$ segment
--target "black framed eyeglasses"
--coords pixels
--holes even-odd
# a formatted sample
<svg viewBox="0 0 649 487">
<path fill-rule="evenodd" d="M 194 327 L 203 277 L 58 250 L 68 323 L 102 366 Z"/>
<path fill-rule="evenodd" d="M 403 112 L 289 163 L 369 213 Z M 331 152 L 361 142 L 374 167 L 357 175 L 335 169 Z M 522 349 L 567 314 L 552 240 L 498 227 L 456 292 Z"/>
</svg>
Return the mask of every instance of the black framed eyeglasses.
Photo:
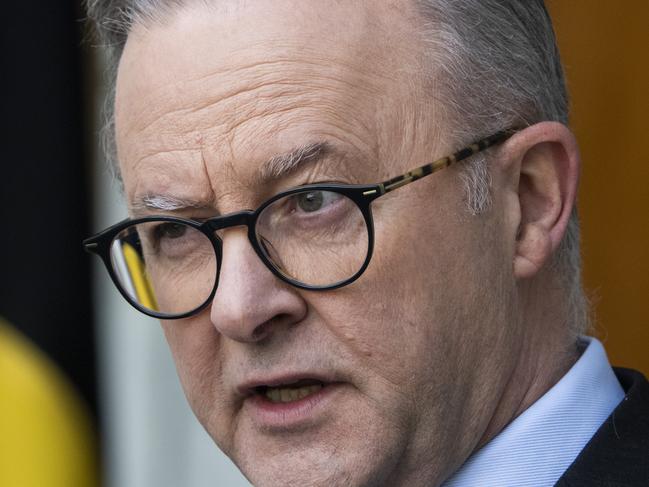
<svg viewBox="0 0 649 487">
<path fill-rule="evenodd" d="M 365 185 L 331 184 L 314 184 L 297 187 L 276 195 L 253 211 L 242 211 L 201 221 L 168 216 L 152 216 L 122 221 L 83 242 L 85 249 L 101 257 L 115 285 L 128 302 L 140 311 L 150 316 L 165 319 L 180 319 L 196 314 L 210 304 L 217 289 L 222 256 L 222 240 L 217 231 L 236 226 L 247 226 L 249 242 L 262 262 L 280 279 L 298 288 L 309 290 L 331 290 L 350 284 L 360 277 L 370 263 L 374 245 L 374 233 L 371 203 L 385 194 L 478 153 L 509 138 L 516 130 L 506 130 L 483 139 L 453 154 L 381 183 Z"/>
</svg>

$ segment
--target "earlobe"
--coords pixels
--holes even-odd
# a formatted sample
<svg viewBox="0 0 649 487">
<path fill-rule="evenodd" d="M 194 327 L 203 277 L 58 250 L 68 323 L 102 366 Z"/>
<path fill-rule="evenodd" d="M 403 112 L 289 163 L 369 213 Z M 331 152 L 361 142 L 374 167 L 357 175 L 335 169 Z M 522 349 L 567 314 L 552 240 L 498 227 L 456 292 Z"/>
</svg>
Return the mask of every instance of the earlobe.
<svg viewBox="0 0 649 487">
<path fill-rule="evenodd" d="M 547 260 L 553 249 L 547 232 L 542 226 L 533 223 L 522 226 L 516 246 L 516 252 L 514 258 L 514 271 L 516 278 L 521 279 L 531 278 L 539 272 Z"/>
<path fill-rule="evenodd" d="M 519 133 L 513 142 L 515 151 L 519 159 L 518 198 L 520 217 L 519 226 L 516 235 L 514 261 L 514 274 L 517 279 L 527 279 L 537 275 L 548 262 L 563 238 L 575 201 L 577 188 L 579 167 L 579 154 L 574 136 L 566 126 L 555 122 L 543 122 L 530 127 Z"/>
</svg>

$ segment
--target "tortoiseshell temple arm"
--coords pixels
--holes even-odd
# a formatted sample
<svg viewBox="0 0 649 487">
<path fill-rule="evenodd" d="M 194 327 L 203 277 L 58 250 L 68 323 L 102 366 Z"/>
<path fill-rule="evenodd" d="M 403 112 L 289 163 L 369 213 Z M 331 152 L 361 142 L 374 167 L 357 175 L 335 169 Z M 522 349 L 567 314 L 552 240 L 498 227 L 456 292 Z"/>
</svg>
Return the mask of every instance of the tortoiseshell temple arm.
<svg viewBox="0 0 649 487">
<path fill-rule="evenodd" d="M 381 194 L 389 192 L 449 166 L 455 163 L 468 158 L 488 148 L 503 142 L 516 133 L 518 129 L 508 129 L 497 133 L 476 142 L 465 148 L 458 151 L 453 154 L 412 170 L 404 174 L 380 183 L 382 189 Z"/>
</svg>

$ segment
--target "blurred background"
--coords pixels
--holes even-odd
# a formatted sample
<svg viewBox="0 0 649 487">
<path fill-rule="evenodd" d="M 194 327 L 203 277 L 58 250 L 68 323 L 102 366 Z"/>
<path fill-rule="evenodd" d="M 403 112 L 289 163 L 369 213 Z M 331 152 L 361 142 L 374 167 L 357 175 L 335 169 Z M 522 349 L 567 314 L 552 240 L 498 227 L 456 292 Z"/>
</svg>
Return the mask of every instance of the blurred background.
<svg viewBox="0 0 649 487">
<path fill-rule="evenodd" d="M 81 239 L 127 216 L 118 189 L 111 179 L 98 145 L 104 62 L 101 51 L 88 40 L 79 1 L 57 2 L 35 0 L 4 5 L 1 52 L 2 171 L 0 175 L 0 276 L 0 486 L 103 486 L 114 487 L 248 485 L 197 424 L 184 400 L 164 339 L 156 322 L 139 315 L 118 296 L 97 259 L 82 253 Z M 583 168 L 579 205 L 582 221 L 585 284 L 593 302 L 595 335 L 604 341 L 612 364 L 649 371 L 649 152 L 646 145 L 649 107 L 649 57 L 647 46 L 649 3 L 645 0 L 608 1 L 604 0 L 549 0 L 548 5 L 553 16 L 572 97 L 572 124 L 582 148 Z"/>
</svg>

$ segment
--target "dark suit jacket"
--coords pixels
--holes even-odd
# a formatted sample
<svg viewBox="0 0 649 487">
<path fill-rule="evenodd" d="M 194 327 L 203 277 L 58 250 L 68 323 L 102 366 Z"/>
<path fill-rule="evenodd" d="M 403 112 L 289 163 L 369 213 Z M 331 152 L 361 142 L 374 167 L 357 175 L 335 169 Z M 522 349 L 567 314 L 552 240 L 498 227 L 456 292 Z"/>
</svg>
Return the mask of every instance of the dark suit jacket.
<svg viewBox="0 0 649 487">
<path fill-rule="evenodd" d="M 573 463 L 557 482 L 554 487 L 649 487 L 649 383 L 645 377 L 638 372 L 628 369 L 616 368 L 615 372 L 626 394 L 623 400 L 598 430 Z"/>
</svg>

